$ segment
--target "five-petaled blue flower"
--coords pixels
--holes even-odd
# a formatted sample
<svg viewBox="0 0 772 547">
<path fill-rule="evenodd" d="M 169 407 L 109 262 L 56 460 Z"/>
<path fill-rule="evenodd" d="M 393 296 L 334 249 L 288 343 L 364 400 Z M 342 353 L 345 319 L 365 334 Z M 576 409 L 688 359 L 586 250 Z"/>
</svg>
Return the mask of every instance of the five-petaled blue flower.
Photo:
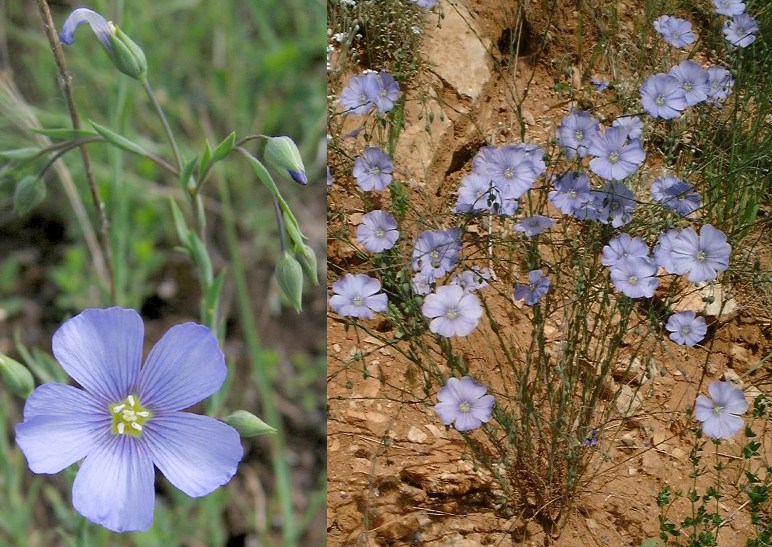
<svg viewBox="0 0 772 547">
<path fill-rule="evenodd" d="M 53 336 L 53 354 L 65 370 L 83 389 L 56 383 L 43 384 L 33 391 L 24 406 L 24 421 L 16 426 L 16 440 L 34 473 L 53 474 L 83 459 L 73 485 L 73 506 L 86 518 L 115 532 L 145 531 L 153 522 L 155 466 L 179 489 L 193 497 L 203 496 L 231 480 L 244 453 L 235 429 L 213 418 L 181 411 L 205 399 L 220 388 L 226 376 L 224 357 L 211 330 L 199 324 L 185 323 L 171 328 L 150 352 L 145 364 L 141 367 L 144 333 L 142 320 L 136 311 L 114 307 L 107 309 L 88 309 L 63 324 Z"/>
</svg>

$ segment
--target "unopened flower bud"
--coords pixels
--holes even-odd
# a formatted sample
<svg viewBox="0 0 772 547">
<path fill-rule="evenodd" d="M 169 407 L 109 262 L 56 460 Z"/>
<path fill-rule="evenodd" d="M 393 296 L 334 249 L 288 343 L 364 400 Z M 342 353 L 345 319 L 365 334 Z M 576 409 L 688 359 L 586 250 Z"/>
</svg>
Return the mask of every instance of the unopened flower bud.
<svg viewBox="0 0 772 547">
<path fill-rule="evenodd" d="M 121 30 L 112 23 L 107 21 L 103 16 L 87 8 L 78 8 L 72 12 L 65 22 L 60 35 L 61 42 L 66 45 L 71 45 L 74 41 L 74 33 L 77 28 L 84 23 L 88 23 L 92 30 L 100 40 L 116 68 L 121 72 L 137 80 L 144 81 L 147 69 L 146 57 L 140 47 Z"/>
<path fill-rule="evenodd" d="M 275 275 L 280 288 L 295 310 L 300 313 L 301 307 L 303 280 L 303 273 L 301 265 L 290 252 L 285 251 L 280 258 L 276 265 L 275 271 Z"/>
<path fill-rule="evenodd" d="M 303 270 L 308 277 L 315 286 L 318 285 L 317 268 L 317 259 L 315 253 L 311 247 L 304 244 L 300 250 L 296 252 L 295 256 L 300 263 Z"/>
<path fill-rule="evenodd" d="M 307 179 L 305 169 L 298 149 L 291 137 L 283 136 L 278 137 L 269 137 L 264 152 L 264 157 L 267 164 L 284 178 L 298 183 L 302 185 L 307 185 Z"/>
<path fill-rule="evenodd" d="M 276 429 L 270 426 L 254 415 L 244 410 L 238 410 L 223 418 L 222 421 L 235 429 L 239 433 L 241 437 L 252 437 L 270 433 L 275 433 Z"/>
<path fill-rule="evenodd" d="M 23 365 L 7 356 L 0 354 L 0 375 L 5 383 L 13 392 L 21 397 L 25 398 L 31 393 L 34 388 L 34 380 L 32 375 L 28 369 Z"/>
</svg>

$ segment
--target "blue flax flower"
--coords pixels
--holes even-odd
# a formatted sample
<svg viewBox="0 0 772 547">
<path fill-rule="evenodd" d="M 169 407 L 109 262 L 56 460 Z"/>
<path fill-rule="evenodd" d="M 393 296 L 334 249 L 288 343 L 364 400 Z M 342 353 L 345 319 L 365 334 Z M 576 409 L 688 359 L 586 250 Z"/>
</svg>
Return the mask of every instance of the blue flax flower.
<svg viewBox="0 0 772 547">
<path fill-rule="evenodd" d="M 363 215 L 362 223 L 357 227 L 356 234 L 357 240 L 370 252 L 377 253 L 392 248 L 399 237 L 398 225 L 393 216 L 386 212 L 381 210 L 376 210 Z"/>
<path fill-rule="evenodd" d="M 670 70 L 669 74 L 677 79 L 683 93 L 686 106 L 693 106 L 706 100 L 710 88 L 707 71 L 701 65 L 689 60 L 684 60 Z"/>
<path fill-rule="evenodd" d="M 601 263 L 606 266 L 612 267 L 621 260 L 634 257 L 647 258 L 649 250 L 644 240 L 638 237 L 631 237 L 629 234 L 623 233 L 611 239 L 607 245 L 603 247 Z"/>
<path fill-rule="evenodd" d="M 541 233 L 550 228 L 554 224 L 554 220 L 541 215 L 532 215 L 534 216 L 527 217 L 521 220 L 514 226 L 514 231 L 522 233 L 527 237 L 532 237 Z"/>
<path fill-rule="evenodd" d="M 702 430 L 704 434 L 713 439 L 729 439 L 743 429 L 744 421 L 741 415 L 748 410 L 748 405 L 742 390 L 727 382 L 713 382 L 707 387 L 711 398 L 700 395 L 696 398 L 695 409 L 695 417 L 702 422 Z"/>
<path fill-rule="evenodd" d="M 476 328 L 482 315 L 482 309 L 478 299 L 474 294 L 467 292 L 458 285 L 447 285 L 437 288 L 435 293 L 427 295 L 422 306 L 422 312 L 425 317 L 431 320 L 429 325 L 431 332 L 447 337 L 458 336 L 467 336 Z"/>
<path fill-rule="evenodd" d="M 456 275 L 452 278 L 451 283 L 460 287 L 467 293 L 473 292 L 488 287 L 488 282 L 486 282 L 492 278 L 489 269 L 473 266 L 472 269 L 465 270 L 461 273 Z"/>
<path fill-rule="evenodd" d="M 686 107 L 686 101 L 684 97 L 683 91 L 678 80 L 672 75 L 659 73 L 651 76 L 642 84 L 640 89 L 641 103 L 646 113 L 655 118 L 671 119 L 678 118 Z"/>
<path fill-rule="evenodd" d="M 220 388 L 226 376 L 226 366 L 215 336 L 207 327 L 192 323 L 180 324 L 169 330 L 155 346 L 142 367 L 144 328 L 141 318 L 134 310 L 115 308 L 88 309 L 63 324 L 54 335 L 52 345 L 54 355 L 64 369 L 83 389 L 56 383 L 42 384 L 28 397 L 24 410 L 24 421 L 16 426 L 16 439 L 33 472 L 53 474 L 78 461 L 83 460 L 73 485 L 73 504 L 76 510 L 91 521 L 116 532 L 146 531 L 153 522 L 155 465 L 172 484 L 191 497 L 204 496 L 231 479 L 243 454 L 239 436 L 235 429 L 213 418 L 180 411 L 205 399 Z"/>
<path fill-rule="evenodd" d="M 734 82 L 730 72 L 722 67 L 714 65 L 707 68 L 709 88 L 707 102 L 715 105 L 719 105 L 724 102 L 731 93 Z"/>
<path fill-rule="evenodd" d="M 662 35 L 664 40 L 671 45 L 675 47 L 680 48 L 695 42 L 695 36 L 692 31 L 690 22 L 686 20 L 666 15 L 662 15 L 654 21 L 654 28 L 658 33 Z"/>
<path fill-rule="evenodd" d="M 493 182 L 499 191 L 503 200 L 516 200 L 529 190 L 539 175 L 545 171 L 546 165 L 543 160 L 543 152 L 538 146 L 531 144 L 510 144 L 499 148 L 492 146 L 482 147 L 473 160 L 472 170 L 486 177 Z"/>
<path fill-rule="evenodd" d="M 555 190 L 550 191 L 548 195 L 550 202 L 559 210 L 564 214 L 573 214 L 585 204 L 591 200 L 590 187 L 589 179 L 586 174 L 578 172 L 567 172 L 558 177 L 553 183 Z"/>
<path fill-rule="evenodd" d="M 711 225 L 707 224 L 701 227 L 699 237 L 693 228 L 687 228 L 681 231 L 676 237 L 671 239 L 671 245 L 670 260 L 672 268 L 671 272 L 679 275 L 688 274 L 688 280 L 692 282 L 714 281 L 718 273 L 728 268 L 731 246 L 727 243 L 727 239 L 725 234 Z"/>
<path fill-rule="evenodd" d="M 699 194 L 694 190 L 694 186 L 679 179 L 671 175 L 657 178 L 653 181 L 651 190 L 653 199 L 682 216 L 687 216 L 700 208 L 701 199 Z"/>
<path fill-rule="evenodd" d="M 103 45 L 108 51 L 112 51 L 112 43 L 111 38 L 115 33 L 114 27 L 100 14 L 88 8 L 76 8 L 66 20 L 62 28 L 60 35 L 61 42 L 66 45 L 72 45 L 74 42 L 74 33 L 82 24 L 87 23 Z"/>
<path fill-rule="evenodd" d="M 450 378 L 438 393 L 439 402 L 435 407 L 435 411 L 442 422 L 446 425 L 454 424 L 457 431 L 469 431 L 479 428 L 483 423 L 490 420 L 495 400 L 493 395 L 486 394 L 487 390 L 485 386 L 476 382 L 467 375 L 460 379 Z"/>
<path fill-rule="evenodd" d="M 427 10 L 432 8 L 439 1 L 437 0 L 410 0 L 419 7 Z"/>
<path fill-rule="evenodd" d="M 675 343 L 692 347 L 701 341 L 707 332 L 707 326 L 704 318 L 696 315 L 695 311 L 682 311 L 674 314 L 670 316 L 666 324 L 666 328 L 670 333 L 669 338 Z"/>
<path fill-rule="evenodd" d="M 428 274 L 418 271 L 411 280 L 411 285 L 415 294 L 420 295 L 426 295 L 432 292 L 434 289 L 436 282 L 435 278 L 430 274 Z"/>
<path fill-rule="evenodd" d="M 381 148 L 375 147 L 366 147 L 362 155 L 356 158 L 353 169 L 353 174 L 359 187 L 365 191 L 376 191 L 380 192 L 386 189 L 392 181 L 393 173 L 393 166 L 391 158 Z"/>
<path fill-rule="evenodd" d="M 516 284 L 514 291 L 514 300 L 524 300 L 525 305 L 532 306 L 538 303 L 544 295 L 548 292 L 550 284 L 550 279 L 544 275 L 541 270 L 533 270 L 528 273 L 529 284 Z"/>
<path fill-rule="evenodd" d="M 713 0 L 716 13 L 721 15 L 732 16 L 741 14 L 745 12 L 745 4 L 740 0 Z"/>
<path fill-rule="evenodd" d="M 598 78 L 593 78 L 592 77 L 591 82 L 596 88 L 598 92 L 602 92 L 609 88 L 609 81 L 597 79 Z"/>
<path fill-rule="evenodd" d="M 374 312 L 382 313 L 386 311 L 388 302 L 387 295 L 381 292 L 381 282 L 364 274 L 353 275 L 346 273 L 344 277 L 335 282 L 332 287 L 334 293 L 329 302 L 334 311 L 340 315 L 373 320 Z"/>
<path fill-rule="evenodd" d="M 457 228 L 445 230 L 428 230 L 421 233 L 416 240 L 412 255 L 412 266 L 414 271 L 418 271 L 437 280 L 453 268 L 458 261 L 461 248 L 461 230 Z"/>
<path fill-rule="evenodd" d="M 348 84 L 341 92 L 340 103 L 344 108 L 346 113 L 357 115 L 361 115 L 365 114 L 371 110 L 375 104 L 374 99 L 380 94 L 379 85 L 375 73 L 365 73 L 351 78 Z"/>
<path fill-rule="evenodd" d="M 591 201 L 582 209 L 574 213 L 577 218 L 585 218 L 598 221 L 604 224 L 610 224 L 616 228 L 623 226 L 632 220 L 632 213 L 637 205 L 633 191 L 621 182 L 616 181 L 608 183 L 600 189 L 590 191 Z"/>
<path fill-rule="evenodd" d="M 560 125 L 557 130 L 556 139 L 561 148 L 568 158 L 584 157 L 588 154 L 588 150 L 591 140 L 599 131 L 599 121 L 587 112 L 580 110 L 576 110 L 563 118 Z"/>
<path fill-rule="evenodd" d="M 643 124 L 641 120 L 638 116 L 622 116 L 615 119 L 612 124 L 613 127 L 624 127 L 627 131 L 627 139 L 638 139 L 642 136 L 643 130 Z"/>
<path fill-rule="evenodd" d="M 618 261 L 611 267 L 610 274 L 611 281 L 616 289 L 631 298 L 652 297 L 654 294 L 659 282 L 656 276 L 657 266 L 652 260 L 644 257 L 630 257 Z"/>
<path fill-rule="evenodd" d="M 670 273 L 674 273 L 675 269 L 673 265 L 672 256 L 672 244 L 674 240 L 680 232 L 674 228 L 660 234 L 653 250 L 653 256 L 655 263 L 663 268 Z"/>
<path fill-rule="evenodd" d="M 393 76 L 387 72 L 381 71 L 374 77 L 377 84 L 377 92 L 371 99 L 375 105 L 378 112 L 382 114 L 390 111 L 393 107 L 399 96 L 399 86 Z"/>
<path fill-rule="evenodd" d="M 477 214 L 485 212 L 489 212 L 494 214 L 511 215 L 517 210 L 517 200 L 509 200 L 509 207 L 505 209 L 499 189 L 487 176 L 473 171 L 462 178 L 459 188 L 457 202 L 453 212 L 460 214 L 467 213 Z"/>
<path fill-rule="evenodd" d="M 645 153 L 638 139 L 628 139 L 628 133 L 626 129 L 621 127 L 610 127 L 596 134 L 590 139 L 589 154 L 595 157 L 589 163 L 590 169 L 600 177 L 609 180 L 621 180 L 634 173 L 645 158 Z"/>
<path fill-rule="evenodd" d="M 750 16 L 744 13 L 740 13 L 724 23 L 723 32 L 726 38 L 732 45 L 743 48 L 748 46 L 754 42 L 756 38 L 755 34 L 759 29 L 758 23 Z"/>
</svg>

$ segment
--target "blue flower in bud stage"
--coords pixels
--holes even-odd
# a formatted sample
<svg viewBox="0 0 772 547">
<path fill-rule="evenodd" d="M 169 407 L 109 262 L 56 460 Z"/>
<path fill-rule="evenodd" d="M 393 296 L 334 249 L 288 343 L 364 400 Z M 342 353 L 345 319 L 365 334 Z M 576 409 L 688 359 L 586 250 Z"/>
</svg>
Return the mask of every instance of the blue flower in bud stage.
<svg viewBox="0 0 772 547">
<path fill-rule="evenodd" d="M 386 212 L 381 210 L 376 210 L 363 215 L 363 221 L 357 228 L 356 232 L 358 241 L 370 252 L 377 253 L 392 248 L 399 237 L 398 225 L 393 216 Z"/>
<path fill-rule="evenodd" d="M 541 215 L 534 215 L 529 217 L 528 217 L 521 220 L 515 224 L 514 229 L 517 232 L 523 233 L 527 237 L 533 237 L 549 229 L 554 224 L 554 220 Z"/>
<path fill-rule="evenodd" d="M 627 129 L 627 139 L 638 139 L 642 136 L 643 130 L 643 124 L 641 120 L 638 116 L 622 116 L 613 120 L 612 127 L 621 127 Z"/>
<path fill-rule="evenodd" d="M 713 439 L 729 439 L 743 429 L 744 421 L 741 415 L 747 411 L 748 405 L 742 390 L 727 382 L 713 382 L 707 387 L 711 398 L 699 394 L 695 403 L 695 417 L 702 422 L 702 430 L 704 434 Z"/>
<path fill-rule="evenodd" d="M 701 65 L 689 60 L 684 60 L 670 70 L 669 74 L 677 79 L 684 95 L 684 99 L 687 107 L 695 105 L 706 100 L 710 89 L 707 72 Z"/>
<path fill-rule="evenodd" d="M 598 444 L 598 430 L 599 429 L 595 428 L 591 430 L 590 434 L 585 437 L 582 444 L 585 446 L 596 447 Z"/>
<path fill-rule="evenodd" d="M 716 13 L 721 15 L 732 16 L 741 14 L 745 12 L 745 4 L 740 0 L 713 0 Z"/>
<path fill-rule="evenodd" d="M 264 157 L 267 165 L 273 169 L 284 178 L 305 186 L 308 182 L 303 162 L 297 146 L 291 138 L 287 136 L 279 136 L 277 137 L 268 137 L 264 151 Z"/>
<path fill-rule="evenodd" d="M 591 199 L 589 178 L 584 173 L 576 172 L 567 172 L 557 178 L 553 183 L 555 190 L 550 191 L 548 195 L 551 203 L 564 214 L 573 214 Z"/>
<path fill-rule="evenodd" d="M 759 29 L 757 22 L 750 16 L 744 13 L 733 15 L 733 17 L 724 23 L 723 32 L 726 38 L 732 45 L 743 48 L 747 47 L 754 42 L 756 38 L 755 34 Z"/>
<path fill-rule="evenodd" d="M 461 229 L 455 228 L 446 230 L 428 230 L 421 233 L 416 240 L 412 255 L 412 266 L 414 271 L 418 271 L 437 280 L 453 268 L 458 261 L 461 248 Z"/>
<path fill-rule="evenodd" d="M 435 407 L 435 411 L 442 422 L 446 425 L 454 424 L 457 431 L 469 431 L 479 428 L 482 424 L 490 420 L 495 400 L 493 395 L 486 394 L 487 390 L 485 386 L 476 382 L 467 375 L 460 379 L 450 378 L 438 393 L 439 402 Z"/>
<path fill-rule="evenodd" d="M 588 149 L 591 138 L 599 132 L 600 128 L 598 120 L 585 111 L 580 110 L 576 110 L 563 118 L 560 125 L 557 130 L 556 139 L 561 148 L 568 158 L 585 157 L 588 153 Z"/>
<path fill-rule="evenodd" d="M 74 34 L 77 28 L 87 22 L 103 45 L 108 55 L 117 69 L 123 73 L 142 82 L 146 78 L 147 64 L 145 56 L 140 47 L 117 27 L 99 14 L 87 8 L 78 8 L 73 11 L 64 23 L 60 36 L 60 41 L 66 45 L 71 45 L 74 41 Z"/>
<path fill-rule="evenodd" d="M 435 293 L 427 295 L 422 306 L 422 313 L 426 318 L 431 320 L 429 327 L 432 332 L 444 337 L 461 336 L 467 336 L 476 328 L 482 315 L 482 308 L 476 296 L 455 285 L 445 285 L 437 288 Z"/>
<path fill-rule="evenodd" d="M 370 111 L 374 105 L 374 99 L 380 94 L 379 85 L 375 73 L 365 73 L 351 78 L 348 84 L 341 92 L 340 103 L 344 108 L 344 112 L 355 115 L 363 115 Z"/>
<path fill-rule="evenodd" d="M 654 29 L 663 36 L 663 39 L 672 46 L 680 48 L 695 42 L 695 36 L 692 31 L 690 22 L 686 20 L 667 15 L 663 15 L 654 20 Z"/>
<path fill-rule="evenodd" d="M 709 88 L 707 102 L 716 105 L 723 103 L 731 93 L 734 82 L 731 73 L 722 67 L 713 65 L 707 68 Z"/>
<path fill-rule="evenodd" d="M 696 315 L 695 311 L 682 311 L 674 314 L 670 316 L 666 324 L 666 328 L 670 333 L 669 338 L 677 344 L 684 345 L 692 347 L 701 341 L 707 332 L 707 326 L 704 318 Z"/>
<path fill-rule="evenodd" d="M 382 313 L 386 311 L 388 303 L 387 295 L 381 292 L 381 282 L 364 274 L 345 274 L 344 277 L 335 282 L 332 286 L 334 294 L 330 299 L 330 305 L 336 313 L 342 316 L 370 319 L 374 317 L 374 312 Z"/>
<path fill-rule="evenodd" d="M 694 186 L 670 175 L 657 178 L 653 181 L 651 190 L 653 199 L 682 216 L 687 216 L 697 210 L 700 206 L 701 201 L 699 193 L 694 190 Z"/>
<path fill-rule="evenodd" d="M 358 157 L 355 161 L 353 169 L 353 174 L 359 187 L 365 191 L 383 191 L 392 181 L 393 166 L 391 158 L 380 148 L 376 147 L 366 147 L 362 156 Z"/>
<path fill-rule="evenodd" d="M 630 257 L 618 261 L 611 267 L 610 274 L 611 280 L 616 289 L 631 298 L 652 297 L 654 294 L 659 282 L 656 276 L 657 266 L 652 260 L 644 257 Z"/>
<path fill-rule="evenodd" d="M 623 233 L 611 239 L 607 245 L 603 247 L 601 263 L 606 266 L 612 267 L 621 260 L 634 257 L 647 258 L 649 253 L 649 249 L 644 240 L 638 237 L 631 237 L 629 234 Z"/>
<path fill-rule="evenodd" d="M 523 284 L 516 284 L 514 291 L 514 300 L 524 300 L 525 305 L 532 306 L 538 303 L 544 295 L 548 292 L 550 284 L 550 279 L 544 275 L 541 270 L 531 270 L 528 275 L 529 282 L 527 285 Z"/>
<path fill-rule="evenodd" d="M 711 225 L 707 224 L 701 227 L 699 237 L 693 228 L 686 228 L 671 240 L 672 249 L 670 253 L 670 261 L 672 269 L 667 271 L 680 275 L 688 273 L 688 280 L 692 282 L 714 281 L 718 273 L 727 269 L 731 252 L 731 246 L 727 243 L 727 239 L 725 234 Z"/>
<path fill-rule="evenodd" d="M 683 91 L 678 80 L 670 74 L 659 74 L 651 75 L 642 85 L 640 89 L 641 103 L 646 113 L 655 118 L 671 119 L 678 118 L 686 106 L 686 101 L 684 97 Z"/>
<path fill-rule="evenodd" d="M 633 174 L 645 158 L 645 153 L 638 139 L 627 139 L 627 129 L 620 127 L 610 127 L 596 134 L 590 139 L 589 154 L 595 157 L 589 163 L 590 169 L 600 177 L 609 180 L 621 180 Z"/>
<path fill-rule="evenodd" d="M 28 397 L 24 410 L 24 421 L 16 426 L 16 440 L 34 473 L 53 474 L 83 459 L 73 485 L 73 504 L 76 510 L 91 521 L 116 532 L 145 531 L 153 521 L 155 466 L 178 488 L 190 496 L 204 496 L 231 479 L 243 454 L 238 433 L 231 427 L 213 418 L 181 411 L 212 395 L 221 387 L 226 375 L 224 357 L 212 332 L 202 325 L 186 323 L 172 327 L 155 346 L 141 367 L 144 329 L 141 317 L 132 309 L 111 308 L 107 309 L 88 309 L 64 323 L 53 336 L 53 354 L 65 370 L 83 389 L 55 383 L 41 385 Z"/>
<path fill-rule="evenodd" d="M 488 281 L 491 277 L 490 271 L 486 268 L 480 268 L 474 265 L 471 270 L 466 270 L 459 274 L 457 274 L 452 278 L 451 283 L 460 287 L 467 293 L 473 292 L 488 287 Z"/>
</svg>

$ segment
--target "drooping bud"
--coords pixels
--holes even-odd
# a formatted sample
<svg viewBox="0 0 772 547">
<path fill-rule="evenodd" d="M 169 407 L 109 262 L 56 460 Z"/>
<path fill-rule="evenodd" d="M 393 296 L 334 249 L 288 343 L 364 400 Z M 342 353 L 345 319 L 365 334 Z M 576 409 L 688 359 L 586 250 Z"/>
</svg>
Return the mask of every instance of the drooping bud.
<svg viewBox="0 0 772 547">
<path fill-rule="evenodd" d="M 306 175 L 305 169 L 297 146 L 291 138 L 286 136 L 280 136 L 278 137 L 269 137 L 264 152 L 264 157 L 267 164 L 284 178 L 295 182 L 302 185 L 306 185 L 308 181 Z"/>
<path fill-rule="evenodd" d="M 296 312 L 300 312 L 301 308 L 303 281 L 303 273 L 301 265 L 290 252 L 285 251 L 277 262 L 275 270 L 275 275 L 280 288 Z"/>
<path fill-rule="evenodd" d="M 16 394 L 23 398 L 27 398 L 34 388 L 34 380 L 32 374 L 25 366 L 5 355 L 0 354 L 0 375 L 7 386 Z"/>
<path fill-rule="evenodd" d="M 238 410 L 220 420 L 232 427 L 243 437 L 252 437 L 276 432 L 276 429 L 270 426 L 254 415 L 244 410 Z"/>
<path fill-rule="evenodd" d="M 318 286 L 317 267 L 317 259 L 314 251 L 310 246 L 303 244 L 300 250 L 295 253 L 296 258 L 300 263 L 303 270 L 308 277 L 315 286 Z"/>
<path fill-rule="evenodd" d="M 70 45 L 74 42 L 74 33 L 78 27 L 84 23 L 88 23 L 92 30 L 101 42 L 116 68 L 121 72 L 140 81 L 144 81 L 146 76 L 147 68 L 146 58 L 141 48 L 122 31 L 111 22 L 107 21 L 103 16 L 87 8 L 78 8 L 72 12 L 65 22 L 60 35 L 60 39 L 63 44 Z"/>
</svg>

